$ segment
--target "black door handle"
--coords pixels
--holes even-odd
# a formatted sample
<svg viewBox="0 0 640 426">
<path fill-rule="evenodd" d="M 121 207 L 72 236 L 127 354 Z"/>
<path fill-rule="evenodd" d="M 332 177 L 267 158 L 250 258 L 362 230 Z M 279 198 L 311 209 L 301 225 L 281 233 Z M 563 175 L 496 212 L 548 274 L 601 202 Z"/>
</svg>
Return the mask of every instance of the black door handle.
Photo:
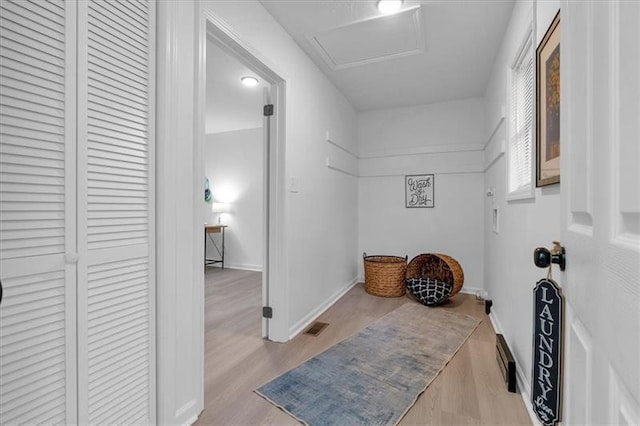
<svg viewBox="0 0 640 426">
<path fill-rule="evenodd" d="M 534 250 L 534 263 L 537 267 L 542 268 L 547 268 L 550 264 L 554 263 L 559 265 L 561 271 L 564 271 L 566 267 L 566 251 L 564 247 L 560 245 L 560 243 L 554 240 L 554 247 L 550 250 L 543 247 L 539 247 Z"/>
</svg>

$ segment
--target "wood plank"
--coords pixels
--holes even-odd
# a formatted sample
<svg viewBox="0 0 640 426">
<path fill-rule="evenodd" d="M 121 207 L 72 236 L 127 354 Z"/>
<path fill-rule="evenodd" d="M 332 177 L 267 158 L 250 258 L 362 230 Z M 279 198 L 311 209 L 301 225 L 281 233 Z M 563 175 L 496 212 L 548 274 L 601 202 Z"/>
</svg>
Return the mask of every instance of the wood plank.
<svg viewBox="0 0 640 426">
<path fill-rule="evenodd" d="M 205 407 L 196 425 L 225 424 L 263 424 L 296 425 L 298 422 L 254 393 L 255 388 L 354 334 L 404 303 L 417 303 L 409 297 L 389 298 L 376 297 L 366 293 L 362 284 L 358 284 L 317 320 L 330 324 L 320 336 L 300 335 L 285 345 L 261 340 L 261 274 L 257 272 L 211 268 L 207 272 L 205 286 Z M 482 318 L 483 322 L 442 372 L 419 398 L 400 424 L 531 424 L 520 395 L 508 392 L 495 359 L 495 333 L 484 311 L 484 305 L 470 295 L 459 294 L 441 308 Z"/>
</svg>

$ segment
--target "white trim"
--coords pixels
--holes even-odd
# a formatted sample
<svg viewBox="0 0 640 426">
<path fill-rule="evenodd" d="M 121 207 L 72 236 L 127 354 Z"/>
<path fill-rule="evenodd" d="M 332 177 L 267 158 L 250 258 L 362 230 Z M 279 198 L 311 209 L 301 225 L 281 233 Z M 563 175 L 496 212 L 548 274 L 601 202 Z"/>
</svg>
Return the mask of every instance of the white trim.
<svg viewBox="0 0 640 426">
<path fill-rule="evenodd" d="M 504 150 L 501 150 L 501 151 L 497 153 L 498 154 L 494 156 L 492 160 L 487 163 L 485 163 L 484 170 L 482 171 L 486 172 L 491 168 L 492 168 L 495 163 L 501 158 L 505 155 Z"/>
<path fill-rule="evenodd" d="M 486 145 L 482 143 L 473 143 L 471 144 L 449 144 L 433 145 L 417 147 L 390 149 L 380 150 L 360 153 L 358 159 L 386 158 L 388 157 L 411 156 L 418 154 L 457 153 L 455 152 L 483 151 Z"/>
<path fill-rule="evenodd" d="M 183 426 L 190 426 L 194 424 L 195 424 L 198 419 L 199 416 L 197 415 L 193 415 L 193 416 L 187 419 L 182 425 Z"/>
<path fill-rule="evenodd" d="M 480 287 L 472 287 L 464 285 L 461 289 L 459 293 L 461 294 L 465 294 L 476 295 L 478 291 L 482 292 L 483 294 L 487 293 L 485 289 Z M 360 276 L 356 279 L 358 283 L 364 283 L 364 277 Z"/>
<path fill-rule="evenodd" d="M 491 134 L 484 144 L 484 170 L 485 174 L 506 152 L 506 144 L 504 138 L 497 140 L 495 139 L 498 132 L 504 125 L 506 120 L 505 115 L 505 108 L 503 105 L 500 110 L 501 114 L 495 125 Z M 491 149 L 489 148 L 497 144 L 498 144 L 497 149 Z M 487 156 L 491 154 L 491 158 Z"/>
<path fill-rule="evenodd" d="M 202 220 L 193 223 L 196 212 L 191 212 L 195 204 L 177 206 L 175 200 L 176 194 L 181 194 L 179 186 L 194 185 L 197 170 L 193 170 L 194 176 L 184 174 L 184 169 L 193 166 L 192 151 L 196 149 L 197 137 L 193 132 L 195 123 L 187 118 L 198 104 L 193 85 L 197 85 L 195 67 L 197 49 L 194 24 L 197 28 L 195 2 L 156 2 L 156 33 L 157 41 L 156 64 L 156 218 L 156 354 L 157 396 L 156 411 L 158 424 L 183 424 L 203 410 L 204 385 L 203 311 L 204 301 L 204 285 L 198 285 L 198 275 L 203 269 L 202 264 L 196 271 L 195 266 L 202 257 L 203 243 Z M 184 196 L 201 195 L 202 178 Z M 181 414 L 182 418 L 176 418 L 177 409 L 195 401 L 190 410 Z M 178 340 L 190 342 L 188 347 L 178 344 Z M 191 327 L 183 330 L 179 319 Z M 188 262 L 177 257 L 184 257 L 187 252 Z"/>
<path fill-rule="evenodd" d="M 248 43 L 242 40 L 229 24 L 214 13 L 207 10 L 206 5 L 201 5 L 200 13 L 212 26 L 207 25 L 207 34 L 217 38 L 223 37 L 221 41 L 225 42 L 225 48 L 230 49 L 232 54 L 236 55 L 240 55 L 239 59 L 250 66 L 258 68 L 258 71 L 265 80 L 271 84 L 289 80 L 288 76 L 260 52 Z"/>
<path fill-rule="evenodd" d="M 501 116 L 494 127 L 492 132 L 484 144 L 484 148 L 485 150 L 494 138 L 500 128 L 504 123 L 505 122 L 504 105 L 501 109 L 502 114 L 501 115 Z"/>
<path fill-rule="evenodd" d="M 269 188 L 264 184 L 270 180 L 270 156 L 272 131 L 271 124 L 271 118 L 263 116 L 262 135 L 262 174 L 263 190 L 262 199 L 261 234 L 263 247 L 261 265 L 261 271 L 263 270 L 262 265 L 269 265 L 269 252 L 268 248 L 269 234 L 269 196 L 268 194 Z M 269 306 L 269 298 L 268 275 L 263 273 L 261 279 L 262 306 L 265 307 Z M 261 320 L 261 337 L 266 340 L 269 335 L 269 319 L 263 316 Z M 263 105 L 272 104 L 271 86 L 263 87 Z"/>
<path fill-rule="evenodd" d="M 491 134 L 486 141 L 484 145 L 484 167 L 483 172 L 487 172 L 506 152 L 506 146 L 505 139 L 496 140 L 495 138 L 498 132 L 505 124 L 505 109 L 503 105 L 501 109 L 501 114 L 494 127 Z M 498 150 L 488 148 L 499 143 Z M 487 156 L 491 154 L 491 158 Z"/>
<path fill-rule="evenodd" d="M 356 159 L 357 163 L 356 170 L 352 170 L 329 156 L 326 157 L 325 164 L 328 168 L 358 178 L 401 176 L 422 172 L 416 169 L 412 172 L 412 168 L 404 164 L 398 167 L 389 167 L 388 163 L 382 164 L 385 159 L 391 159 L 390 163 L 403 162 L 402 157 L 408 157 L 415 163 L 421 165 L 413 167 L 424 168 L 424 161 L 417 161 L 415 156 L 423 156 L 425 160 L 429 155 L 446 154 L 452 155 L 475 152 L 484 154 L 485 148 L 483 144 L 461 144 L 439 145 L 383 150 L 358 154 L 331 140 L 328 131 L 326 142 Z M 467 164 L 449 166 L 446 162 L 434 160 L 437 166 L 431 168 L 435 174 L 454 174 L 485 173 L 484 155 L 480 162 L 475 159 L 471 161 L 467 160 Z"/>
<path fill-rule="evenodd" d="M 355 152 L 339 144 L 333 140 L 332 139 L 328 130 L 326 133 L 326 142 L 336 147 L 350 155 L 355 158 L 358 159 L 360 158 L 359 155 Z"/>
<path fill-rule="evenodd" d="M 77 154 L 77 84 L 77 2 L 65 2 L 65 65 L 64 70 L 65 76 L 64 129 L 65 133 L 64 158 L 64 195 L 65 199 L 64 218 L 64 235 L 65 259 L 69 255 L 79 257 L 77 241 L 77 208 L 78 204 L 76 167 L 78 159 Z M 65 383 L 66 422 L 72 424 L 78 424 L 78 361 L 77 338 L 78 329 L 77 314 L 77 263 L 65 262 L 64 269 L 65 284 L 64 288 L 65 296 Z M 31 258 L 23 258 L 26 264 L 18 266 L 17 275 L 21 275 L 26 271 L 36 272 L 37 268 L 45 265 L 47 260 L 53 260 L 56 256 L 38 256 L 38 262 L 32 262 Z M 4 279 L 8 278 L 9 268 L 2 265 L 5 261 L 0 261 L 0 268 L 3 272 Z M 14 265 L 17 259 L 11 259 L 15 262 L 5 262 Z"/>
<path fill-rule="evenodd" d="M 357 178 L 360 176 L 359 175 L 356 171 L 355 173 L 337 165 L 328 157 L 326 157 L 325 163 L 327 167 L 328 168 L 332 170 L 346 174 L 353 177 Z"/>
<path fill-rule="evenodd" d="M 206 109 L 206 60 L 206 21 L 201 19 L 200 15 L 196 15 L 194 21 L 196 30 L 194 62 L 194 95 L 193 134 L 192 181 L 193 223 L 200 228 L 195 231 L 192 243 L 196 243 L 193 248 L 195 256 L 191 260 L 194 279 L 197 288 L 193 291 L 191 308 L 198 310 L 197 327 L 193 328 L 197 333 L 197 346 L 193 348 L 198 358 L 199 364 L 194 386 L 197 386 L 198 400 L 191 409 L 195 411 L 190 417 L 197 416 L 204 410 L 205 346 L 205 277 L 202 259 L 206 258 L 206 239 L 201 227 L 202 219 L 202 178 L 206 176 L 204 158 L 206 135 L 206 118 L 203 113 Z M 199 10 L 199 6 L 196 2 L 195 7 L 196 14 Z M 180 418 L 181 416 L 176 415 L 176 419 Z M 201 33 L 205 33 L 204 38 Z"/>
<path fill-rule="evenodd" d="M 263 329 L 270 340 L 284 342 L 288 340 L 288 307 L 289 297 L 287 276 L 285 243 L 286 223 L 285 139 L 286 89 L 287 79 L 263 57 L 261 53 L 242 40 L 226 22 L 207 8 L 206 4 L 201 3 L 199 10 L 199 22 L 204 22 L 205 32 L 201 28 L 197 41 L 202 45 L 206 44 L 207 37 L 211 37 L 237 57 L 271 85 L 271 95 L 275 110 L 271 122 L 269 132 L 268 169 L 269 179 L 265 181 L 266 215 L 268 223 L 265 230 L 264 246 L 266 257 L 263 267 L 263 306 L 271 306 L 276 314 Z M 205 130 L 203 124 L 197 128 L 199 144 L 203 144 Z M 199 120 L 204 120 L 204 108 L 196 111 Z M 197 98 L 204 100 L 205 90 L 197 90 Z"/>
<path fill-rule="evenodd" d="M 175 411 L 175 418 L 178 419 L 194 407 L 197 403 L 198 402 L 194 399 L 189 401 Z M 185 424 L 192 424 L 188 422 L 190 422 L 192 418 L 198 419 L 198 415 L 194 414 L 185 421 Z"/>
<path fill-rule="evenodd" d="M 258 272 L 263 272 L 263 269 L 262 265 L 252 264 L 225 264 L 225 269 L 243 270 L 247 271 Z M 219 269 L 222 267 L 215 265 L 217 266 L 212 266 Z"/>
<path fill-rule="evenodd" d="M 534 426 L 541 426 L 541 424 L 537 418 L 536 414 L 534 413 L 532 405 L 530 401 L 530 383 L 527 377 L 524 373 L 521 367 L 522 363 L 513 354 L 516 364 L 517 388 L 527 410 L 527 412 Z M 502 334 L 508 346 L 511 346 L 507 334 L 506 336 L 495 311 L 493 311 L 488 315 L 496 334 Z"/>
<path fill-rule="evenodd" d="M 507 74 L 506 103 L 508 106 L 508 117 L 506 129 L 506 185 L 506 201 L 514 201 L 531 199 L 535 199 L 536 161 L 536 104 L 535 106 L 536 74 L 535 37 L 532 10 L 529 21 L 532 23 L 526 27 L 523 37 L 510 65 L 507 66 Z M 532 92 L 531 96 L 532 102 L 530 140 L 530 171 L 529 180 L 527 184 L 512 191 L 510 190 L 511 182 L 511 174 L 512 166 L 511 162 L 512 154 L 512 141 L 515 136 L 512 134 L 513 128 L 513 88 L 515 69 L 522 63 L 523 59 L 526 60 L 531 55 L 532 65 Z"/>
<path fill-rule="evenodd" d="M 460 291 L 461 294 L 466 294 L 475 295 L 479 292 L 485 293 L 484 292 L 486 291 L 482 288 L 480 287 L 475 287 L 463 285 L 463 286 Z"/>
<path fill-rule="evenodd" d="M 447 152 L 434 152 L 419 154 L 417 148 L 410 153 L 399 155 L 391 155 L 385 158 L 377 157 L 360 159 L 358 167 L 360 177 L 400 176 L 423 173 L 426 167 L 432 174 L 484 173 L 484 148 L 479 144 L 475 145 L 462 145 L 445 147 L 441 146 L 437 147 L 437 151 L 449 151 Z M 431 147 L 424 147 L 430 150 Z"/>
<path fill-rule="evenodd" d="M 88 350 L 89 346 L 88 331 L 89 316 L 88 305 L 88 239 L 88 208 L 87 204 L 88 196 L 88 187 L 86 180 L 88 176 L 88 150 L 86 134 L 88 136 L 88 58 L 89 52 L 88 39 L 88 2 L 77 2 L 77 30 L 76 82 L 77 86 L 76 99 L 76 157 L 76 223 L 77 228 L 76 241 L 76 249 L 79 254 L 76 273 L 76 317 L 77 373 L 76 377 L 77 387 L 77 424 L 87 424 L 89 419 L 89 400 L 88 396 L 89 384 L 89 367 Z"/>
<path fill-rule="evenodd" d="M 535 200 L 535 191 L 532 184 L 528 187 L 523 187 L 513 191 L 507 194 L 506 199 L 507 202 L 512 201 L 531 200 Z"/>
<path fill-rule="evenodd" d="M 338 290 L 322 304 L 305 316 L 290 328 L 289 333 L 289 339 L 293 339 L 321 315 L 338 301 L 343 296 L 356 285 L 360 281 L 358 278 L 354 278 L 344 287 Z"/>
<path fill-rule="evenodd" d="M 335 171 L 343 173 L 352 177 L 358 178 L 359 177 L 358 175 L 343 169 L 339 167 L 333 166 L 330 163 L 330 161 L 327 157 L 327 168 L 328 168 Z"/>
<path fill-rule="evenodd" d="M 393 177 L 402 177 L 413 174 L 419 174 L 423 171 L 412 168 L 407 168 L 405 169 L 399 168 L 394 170 L 366 173 L 368 172 L 361 172 L 359 176 L 361 178 L 370 178 Z M 469 165 L 457 167 L 457 170 L 432 170 L 433 174 L 437 175 L 462 174 L 482 174 L 484 173 L 482 165 Z"/>
<path fill-rule="evenodd" d="M 149 420 L 150 424 L 157 424 L 157 315 L 157 290 L 156 279 L 157 267 L 156 246 L 157 238 L 156 215 L 157 198 L 156 185 L 156 168 L 157 164 L 156 149 L 156 129 L 157 121 L 156 117 L 157 95 L 156 89 L 157 85 L 157 53 L 157 2 L 149 2 L 148 29 L 150 36 L 148 51 L 149 57 L 148 64 L 149 80 L 148 84 L 149 108 L 148 137 L 149 144 L 148 153 L 148 174 L 149 178 L 148 187 L 148 205 L 149 237 L 148 246 L 149 306 L 149 392 L 150 397 Z"/>
<path fill-rule="evenodd" d="M 521 362 L 516 360 L 516 370 L 518 382 L 523 383 L 527 385 L 525 390 L 519 386 L 518 389 L 522 398 L 528 414 L 534 426 L 541 426 L 540 422 L 537 418 L 530 401 L 530 394 L 529 390 L 530 388 L 529 383 L 521 367 Z"/>
</svg>

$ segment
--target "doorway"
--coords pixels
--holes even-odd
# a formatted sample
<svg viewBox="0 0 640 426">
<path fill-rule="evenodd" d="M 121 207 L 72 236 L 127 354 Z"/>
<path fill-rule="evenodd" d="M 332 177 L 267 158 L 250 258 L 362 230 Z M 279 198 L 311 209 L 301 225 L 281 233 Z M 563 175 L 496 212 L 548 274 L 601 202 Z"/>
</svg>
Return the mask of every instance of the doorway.
<svg viewBox="0 0 640 426">
<path fill-rule="evenodd" d="M 204 170 L 206 175 L 203 219 L 205 226 L 204 262 L 205 278 L 205 334 L 215 328 L 225 327 L 224 333 L 260 335 L 260 324 L 263 287 L 267 283 L 262 280 L 264 253 L 266 249 L 264 227 L 266 223 L 264 216 L 264 205 L 266 177 L 264 171 L 268 140 L 265 136 L 263 110 L 264 92 L 270 90 L 270 85 L 213 38 L 209 36 L 206 47 L 206 68 L 205 137 L 203 150 Z M 236 330 L 229 328 L 228 318 L 235 316 L 241 309 L 245 314 L 242 323 L 248 323 L 245 328 Z M 267 335 L 263 330 L 262 337 Z"/>
<path fill-rule="evenodd" d="M 205 15 L 201 21 L 199 36 L 197 107 L 196 127 L 199 137 L 198 144 L 199 158 L 196 171 L 206 172 L 204 162 L 206 154 L 207 132 L 206 101 L 207 75 L 207 44 L 211 44 L 221 52 L 231 58 L 250 75 L 257 77 L 262 89 L 262 100 L 257 113 L 262 121 L 262 192 L 260 196 L 262 204 L 262 240 L 261 244 L 262 262 L 262 307 L 268 307 L 273 314 L 271 319 L 263 316 L 261 336 L 270 340 L 282 342 L 289 340 L 288 322 L 286 304 L 286 283 L 283 264 L 284 242 L 284 126 L 285 110 L 284 106 L 285 80 L 260 58 L 258 52 L 253 52 L 246 46 L 215 16 Z M 223 185 L 216 189 L 216 182 L 210 182 L 212 195 L 217 195 L 221 201 L 231 201 L 234 196 L 232 187 L 223 188 Z M 210 221 L 233 221 L 235 213 L 213 215 L 210 210 L 205 212 Z M 233 81 L 226 84 L 239 84 L 241 75 L 234 77 Z M 264 105 L 272 105 L 272 112 L 265 114 Z M 256 120 L 255 113 L 250 113 L 251 117 L 243 117 L 250 120 Z M 234 120 L 224 120 L 227 126 Z M 254 122 L 253 132 L 256 137 Z M 231 223 L 227 229 L 231 231 Z"/>
</svg>

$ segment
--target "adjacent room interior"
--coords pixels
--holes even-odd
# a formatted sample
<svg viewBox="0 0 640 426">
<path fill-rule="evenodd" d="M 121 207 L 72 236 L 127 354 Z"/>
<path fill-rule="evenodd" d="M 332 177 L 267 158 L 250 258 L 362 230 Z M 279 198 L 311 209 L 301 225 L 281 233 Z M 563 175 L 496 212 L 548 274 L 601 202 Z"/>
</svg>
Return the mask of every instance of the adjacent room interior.
<svg viewBox="0 0 640 426">
<path fill-rule="evenodd" d="M 233 344 L 247 336 L 261 339 L 261 313 L 263 286 L 263 262 L 266 248 L 264 227 L 265 221 L 265 133 L 263 127 L 264 91 L 269 85 L 215 38 L 209 37 L 206 48 L 206 95 L 204 161 L 205 178 L 203 212 L 205 235 L 204 259 L 205 285 L 204 295 L 206 336 L 205 359 L 207 375 L 214 375 L 225 369 L 225 362 L 220 362 L 217 348 L 224 344 Z"/>
</svg>

